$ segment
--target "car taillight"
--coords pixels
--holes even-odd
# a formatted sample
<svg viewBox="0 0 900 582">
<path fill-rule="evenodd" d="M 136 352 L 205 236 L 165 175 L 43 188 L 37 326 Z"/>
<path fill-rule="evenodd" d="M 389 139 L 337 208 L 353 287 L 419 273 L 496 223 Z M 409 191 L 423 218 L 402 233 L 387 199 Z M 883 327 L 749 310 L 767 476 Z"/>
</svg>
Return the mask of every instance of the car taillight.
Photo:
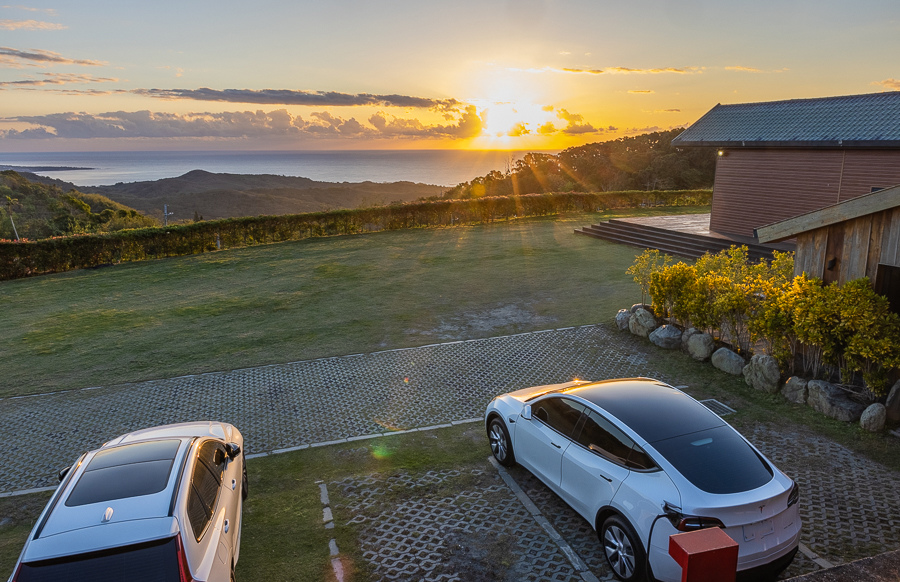
<svg viewBox="0 0 900 582">
<path fill-rule="evenodd" d="M 21 568 L 21 564 L 20 564 L 18 565 L 17 565 L 16 569 L 13 575 L 10 579 L 10 582 L 17 582 L 19 573 L 20 573 Z"/>
<path fill-rule="evenodd" d="M 799 501 L 799 485 L 795 482 L 793 482 L 793 485 L 789 494 L 787 505 L 788 508 L 795 504 Z"/>
<path fill-rule="evenodd" d="M 709 517 L 691 516 L 681 516 L 681 518 L 678 522 L 673 524 L 677 530 L 684 532 L 694 531 L 712 527 L 725 528 L 724 524 L 718 519 Z"/>
<path fill-rule="evenodd" d="M 179 578 L 180 582 L 195 582 L 191 574 L 182 540 L 180 535 L 176 535 L 176 550 L 178 558 L 179 574 Z"/>
</svg>

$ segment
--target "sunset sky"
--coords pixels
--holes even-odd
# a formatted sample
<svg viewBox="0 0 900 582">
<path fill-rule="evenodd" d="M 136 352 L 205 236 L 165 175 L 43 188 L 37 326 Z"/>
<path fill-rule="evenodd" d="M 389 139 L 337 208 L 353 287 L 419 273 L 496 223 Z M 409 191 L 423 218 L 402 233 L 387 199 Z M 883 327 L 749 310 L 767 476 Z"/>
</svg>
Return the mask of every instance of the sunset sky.
<svg viewBox="0 0 900 582">
<path fill-rule="evenodd" d="M 71 0 L 0 6 L 0 151 L 136 150 L 149 149 L 556 149 L 690 124 L 716 104 L 868 93 L 900 89 L 900 5 L 896 0 L 658 1 L 467 0 L 447 2 L 381 0 L 276 1 L 178 0 L 130 1 Z"/>
</svg>

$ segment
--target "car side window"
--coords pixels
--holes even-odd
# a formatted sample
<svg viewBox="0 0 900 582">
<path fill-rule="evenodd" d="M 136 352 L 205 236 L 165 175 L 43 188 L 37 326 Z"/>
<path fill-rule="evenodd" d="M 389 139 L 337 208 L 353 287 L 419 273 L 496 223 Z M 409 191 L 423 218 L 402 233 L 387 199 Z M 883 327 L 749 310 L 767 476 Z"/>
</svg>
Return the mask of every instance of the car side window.
<svg viewBox="0 0 900 582">
<path fill-rule="evenodd" d="M 202 537 L 211 519 L 217 503 L 226 462 L 227 456 L 223 446 L 214 440 L 204 443 L 197 449 L 188 496 L 188 516 L 195 538 L 199 541 Z"/>
<path fill-rule="evenodd" d="M 655 465 L 648 455 L 626 435 L 603 416 L 593 411 L 588 412 L 583 426 L 576 438 L 577 442 L 592 451 L 616 463 L 634 469 L 645 470 L 655 468 Z"/>
<path fill-rule="evenodd" d="M 574 430 L 580 419 L 584 410 L 584 406 L 570 399 L 557 397 L 552 397 L 540 401 L 533 406 L 533 415 L 547 425 L 565 436 L 569 437 L 573 434 Z"/>
</svg>

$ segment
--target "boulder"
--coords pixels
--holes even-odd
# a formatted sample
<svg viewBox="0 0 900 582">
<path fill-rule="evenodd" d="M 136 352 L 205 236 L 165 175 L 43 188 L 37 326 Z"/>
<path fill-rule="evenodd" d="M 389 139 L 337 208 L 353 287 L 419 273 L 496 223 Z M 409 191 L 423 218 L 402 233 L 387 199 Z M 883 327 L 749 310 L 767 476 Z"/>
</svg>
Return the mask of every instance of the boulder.
<svg viewBox="0 0 900 582">
<path fill-rule="evenodd" d="M 860 418 L 860 426 L 864 429 L 871 432 L 879 432 L 884 428 L 886 417 L 886 408 L 883 404 L 875 403 L 867 407 L 863 412 Z"/>
<path fill-rule="evenodd" d="M 900 422 L 900 380 L 893 385 L 890 391 L 885 404 L 886 410 L 886 420 L 892 422 Z"/>
<path fill-rule="evenodd" d="M 654 313 L 652 308 L 650 305 L 641 303 L 639 304 L 633 304 L 630 310 L 632 314 L 633 313 L 636 313 L 637 310 L 641 308 L 644 309 L 652 314 Z"/>
<path fill-rule="evenodd" d="M 758 354 L 753 356 L 748 364 L 742 370 L 747 385 L 759 390 L 769 393 L 778 393 L 780 385 L 780 377 L 781 373 L 776 359 L 770 355 Z"/>
<path fill-rule="evenodd" d="M 626 331 L 629 327 L 628 323 L 631 315 L 630 310 L 626 309 L 618 310 L 618 312 L 615 319 L 617 327 L 620 331 Z"/>
<path fill-rule="evenodd" d="M 710 334 L 704 333 L 695 333 L 689 339 L 687 345 L 687 350 L 691 357 L 699 361 L 705 361 L 709 359 L 713 353 L 715 348 L 715 343 L 713 338 Z"/>
<path fill-rule="evenodd" d="M 711 359 L 713 366 L 722 371 L 734 375 L 741 375 L 745 364 L 744 359 L 732 350 L 723 347 L 717 350 L 712 354 Z"/>
<path fill-rule="evenodd" d="M 664 349 L 680 349 L 682 332 L 675 325 L 662 325 L 649 334 L 649 338 L 652 343 Z"/>
<path fill-rule="evenodd" d="M 682 350 L 687 351 L 688 347 L 687 345 L 690 338 L 694 335 L 701 333 L 696 328 L 691 327 L 683 331 L 682 336 Z"/>
<path fill-rule="evenodd" d="M 808 383 L 808 398 L 807 403 L 816 410 L 832 418 L 847 422 L 854 422 L 860 419 L 865 406 L 850 399 L 843 390 L 827 382 L 819 380 L 813 380 Z"/>
<path fill-rule="evenodd" d="M 640 307 L 629 317 L 629 329 L 632 334 L 642 337 L 648 337 L 651 332 L 659 326 L 654 315 L 646 309 Z"/>
<path fill-rule="evenodd" d="M 806 404 L 807 402 L 809 392 L 808 389 L 808 381 L 802 377 L 792 376 L 787 380 L 782 389 L 782 395 L 788 400 L 800 404 Z"/>
</svg>

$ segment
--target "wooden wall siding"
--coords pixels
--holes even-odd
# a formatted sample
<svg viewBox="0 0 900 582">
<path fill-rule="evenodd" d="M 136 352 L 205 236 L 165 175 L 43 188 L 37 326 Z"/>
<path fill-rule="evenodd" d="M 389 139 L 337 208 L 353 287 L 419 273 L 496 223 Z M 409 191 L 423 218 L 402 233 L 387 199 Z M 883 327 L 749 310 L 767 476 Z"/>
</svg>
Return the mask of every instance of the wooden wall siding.
<svg viewBox="0 0 900 582">
<path fill-rule="evenodd" d="M 797 236 L 797 247 L 795 255 L 794 275 L 805 273 L 812 277 L 818 277 L 827 283 L 840 283 L 866 276 L 874 283 L 876 278 L 879 264 L 900 267 L 900 205 L 897 208 L 864 216 L 802 233 Z M 827 270 L 827 263 L 832 258 L 838 259 L 833 269 Z"/>
<path fill-rule="evenodd" d="M 839 281 L 844 282 L 866 276 L 866 262 L 868 255 L 870 236 L 873 220 L 873 214 L 848 221 L 844 225 L 844 240 L 839 262 L 840 268 Z"/>
<path fill-rule="evenodd" d="M 890 150 L 848 150 L 845 155 L 843 173 L 840 191 L 840 202 L 859 196 L 870 193 L 873 187 L 882 188 L 900 184 L 900 151 Z"/>
<path fill-rule="evenodd" d="M 797 247 L 795 252 L 794 275 L 798 276 L 804 272 L 813 277 L 824 278 L 824 273 L 828 228 L 821 228 L 800 234 L 797 238 Z"/>
<path fill-rule="evenodd" d="M 873 187 L 885 187 L 900 184 L 900 151 L 883 150 L 726 149 L 728 155 L 718 158 L 711 213 L 710 230 L 753 237 L 753 229 L 869 193 Z"/>
<path fill-rule="evenodd" d="M 769 150 L 727 150 L 728 155 L 718 157 L 711 213 L 710 230 L 753 237 L 753 229 L 827 206 L 838 202 L 843 152 L 839 151 Z"/>
<path fill-rule="evenodd" d="M 880 263 L 892 266 L 900 267 L 900 206 L 890 211 L 884 211 L 885 216 L 883 226 L 882 245 Z"/>
<path fill-rule="evenodd" d="M 866 259 L 865 275 L 874 283 L 877 277 L 878 265 L 880 261 L 882 252 L 882 245 L 885 221 L 889 221 L 890 217 L 888 212 L 880 212 L 873 215 L 868 246 L 868 253 Z"/>
</svg>

